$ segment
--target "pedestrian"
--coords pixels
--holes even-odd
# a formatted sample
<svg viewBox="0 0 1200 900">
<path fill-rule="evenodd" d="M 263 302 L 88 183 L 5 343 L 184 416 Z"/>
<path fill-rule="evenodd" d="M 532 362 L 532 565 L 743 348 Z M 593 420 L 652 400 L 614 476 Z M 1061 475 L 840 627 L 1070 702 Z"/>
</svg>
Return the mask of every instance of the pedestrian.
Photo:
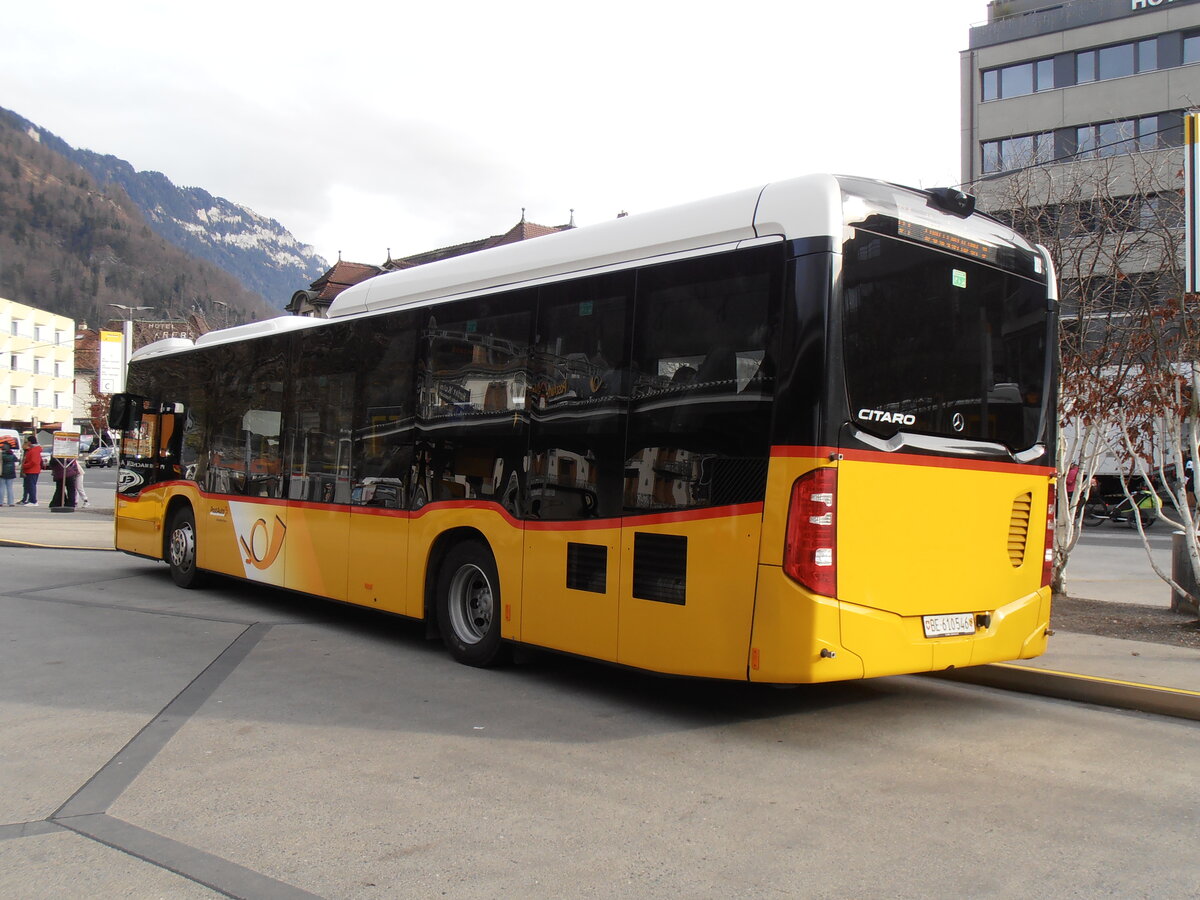
<svg viewBox="0 0 1200 900">
<path fill-rule="evenodd" d="M 76 489 L 79 470 L 78 462 L 74 457 L 68 458 L 52 457 L 50 466 L 55 485 L 55 491 L 50 505 L 54 508 L 74 508 L 76 504 Z"/>
<path fill-rule="evenodd" d="M 75 485 L 75 493 L 81 507 L 87 507 L 89 503 L 88 495 L 84 487 L 85 468 L 79 465 L 76 459 L 76 467 L 78 472 Z"/>
<path fill-rule="evenodd" d="M 6 441 L 1 441 L 0 446 L 0 506 L 12 507 L 14 505 L 13 498 L 13 482 L 16 477 L 18 468 L 16 455 L 11 445 Z"/>
<path fill-rule="evenodd" d="M 24 454 L 21 463 L 21 471 L 23 478 L 23 498 L 20 505 L 37 506 L 37 491 L 38 479 L 43 467 L 42 462 L 42 451 L 40 446 L 33 435 L 29 435 L 26 440 Z"/>
</svg>

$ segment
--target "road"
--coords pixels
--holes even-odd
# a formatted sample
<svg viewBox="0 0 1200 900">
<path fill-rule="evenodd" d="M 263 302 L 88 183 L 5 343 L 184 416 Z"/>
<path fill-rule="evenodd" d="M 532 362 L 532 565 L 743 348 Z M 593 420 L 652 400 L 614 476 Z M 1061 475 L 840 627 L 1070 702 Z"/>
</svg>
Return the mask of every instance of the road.
<svg viewBox="0 0 1200 900">
<path fill-rule="evenodd" d="M 117 554 L 7 549 L 0 611 L 0 897 L 161 896 L 344 897 L 960 897 L 1193 897 L 1200 878 L 1195 768 L 1200 757 L 1200 729 L 1191 723 L 1024 696 L 919 676 L 785 690 L 655 678 L 546 654 L 490 672 L 455 665 L 415 624 L 227 581 L 194 593 L 173 588 L 164 566 Z"/>
</svg>

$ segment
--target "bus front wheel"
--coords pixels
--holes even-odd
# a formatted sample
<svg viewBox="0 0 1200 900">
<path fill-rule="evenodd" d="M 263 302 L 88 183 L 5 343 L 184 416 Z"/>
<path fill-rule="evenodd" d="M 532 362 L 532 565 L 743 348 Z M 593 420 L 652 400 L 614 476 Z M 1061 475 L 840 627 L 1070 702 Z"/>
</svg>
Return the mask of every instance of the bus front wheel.
<svg viewBox="0 0 1200 900">
<path fill-rule="evenodd" d="M 167 560 L 172 578 L 177 585 L 184 588 L 193 588 L 199 586 L 200 576 L 196 566 L 197 556 L 197 545 L 194 515 L 190 507 L 182 507 L 172 517 L 167 536 Z"/>
<path fill-rule="evenodd" d="M 437 620 L 443 640 L 453 658 L 460 663 L 481 667 L 490 666 L 500 661 L 502 645 L 500 633 L 501 603 L 498 574 L 493 556 L 487 546 L 479 541 L 471 540 L 459 543 L 450 550 L 440 567 L 437 583 Z"/>
</svg>

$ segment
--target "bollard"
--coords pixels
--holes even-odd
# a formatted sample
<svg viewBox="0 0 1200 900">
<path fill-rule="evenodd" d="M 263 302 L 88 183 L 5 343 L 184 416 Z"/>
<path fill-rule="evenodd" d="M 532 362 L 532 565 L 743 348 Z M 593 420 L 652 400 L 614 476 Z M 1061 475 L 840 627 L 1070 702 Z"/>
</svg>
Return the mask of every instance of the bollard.
<svg viewBox="0 0 1200 900">
<path fill-rule="evenodd" d="M 1181 531 L 1174 531 L 1172 537 L 1172 579 L 1180 586 L 1190 593 L 1192 597 L 1200 596 L 1200 590 L 1193 572 L 1186 544 L 1186 534 Z M 1171 607 L 1172 611 L 1194 614 L 1200 614 L 1200 607 L 1186 595 L 1172 589 Z"/>
</svg>

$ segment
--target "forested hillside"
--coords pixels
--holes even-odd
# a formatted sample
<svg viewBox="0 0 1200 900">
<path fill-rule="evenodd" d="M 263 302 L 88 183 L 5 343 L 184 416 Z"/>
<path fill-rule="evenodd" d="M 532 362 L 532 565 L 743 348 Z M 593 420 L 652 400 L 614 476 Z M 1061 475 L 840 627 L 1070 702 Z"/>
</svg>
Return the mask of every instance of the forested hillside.
<svg viewBox="0 0 1200 900">
<path fill-rule="evenodd" d="M 228 305 L 234 322 L 277 315 L 260 295 L 245 288 L 236 278 L 211 263 L 196 259 L 155 233 L 131 199 L 117 185 L 100 186 L 85 170 L 45 145 L 23 119 L 0 110 L 0 296 L 94 324 L 120 315 L 108 305 L 148 306 L 161 316 L 184 316 L 196 310 L 211 316 L 217 300 Z"/>
</svg>

